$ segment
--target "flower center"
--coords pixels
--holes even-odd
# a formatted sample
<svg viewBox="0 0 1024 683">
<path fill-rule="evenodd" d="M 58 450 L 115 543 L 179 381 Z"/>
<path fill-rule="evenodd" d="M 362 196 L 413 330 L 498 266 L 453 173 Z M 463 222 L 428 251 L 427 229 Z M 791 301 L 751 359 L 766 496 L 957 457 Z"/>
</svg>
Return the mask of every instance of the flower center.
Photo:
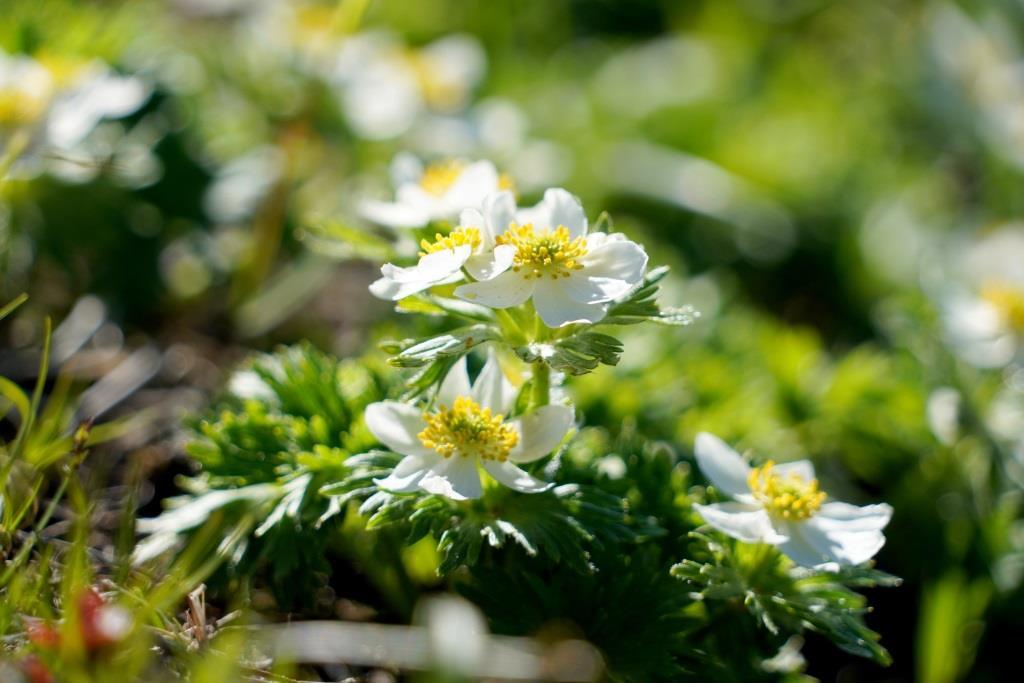
<svg viewBox="0 0 1024 683">
<path fill-rule="evenodd" d="M 422 415 L 428 426 L 417 435 L 421 443 L 446 458 L 456 454 L 463 457 L 476 457 L 486 460 L 505 461 L 511 450 L 518 443 L 519 435 L 513 427 L 505 423 L 502 415 L 492 415 L 491 410 L 481 406 L 469 397 L 461 396 L 455 400 L 451 410 L 442 405 L 434 414 L 426 413 Z"/>
<path fill-rule="evenodd" d="M 420 245 L 421 249 L 420 256 L 448 249 L 454 249 L 460 246 L 467 245 L 471 246 L 471 251 L 475 251 L 481 244 L 481 237 L 478 229 L 470 227 L 465 228 L 461 227 L 454 230 L 446 236 L 436 232 L 433 243 L 426 239 L 421 240 Z"/>
<path fill-rule="evenodd" d="M 821 506 L 827 497 L 825 493 L 820 491 L 817 479 L 806 480 L 798 474 L 779 475 L 774 472 L 775 462 L 769 461 L 762 466 L 753 469 L 748 477 L 748 484 L 756 499 L 761 502 L 770 514 L 789 520 L 803 520 L 812 516 Z"/>
<path fill-rule="evenodd" d="M 41 116 L 47 104 L 47 97 L 34 95 L 17 88 L 0 89 L 0 127 L 13 127 L 31 123 Z"/>
<path fill-rule="evenodd" d="M 993 282 L 985 285 L 981 291 L 981 297 L 995 308 L 1007 326 L 1019 332 L 1024 333 L 1024 289 L 1004 282 Z"/>
<path fill-rule="evenodd" d="M 536 230 L 532 224 L 519 225 L 513 222 L 506 231 L 495 239 L 498 245 L 508 244 L 515 247 L 516 251 L 513 261 L 513 271 L 522 273 L 526 279 L 539 278 L 546 274 L 553 279 L 560 277 L 568 277 L 572 271 L 580 269 L 584 266 L 577 261 L 587 254 L 586 238 L 582 237 L 571 238 L 568 228 L 560 225 L 554 230 Z"/>
<path fill-rule="evenodd" d="M 435 196 L 442 196 L 453 186 L 460 176 L 466 165 L 465 161 L 457 160 L 449 160 L 427 165 L 419 181 L 420 186 L 427 192 Z"/>
</svg>

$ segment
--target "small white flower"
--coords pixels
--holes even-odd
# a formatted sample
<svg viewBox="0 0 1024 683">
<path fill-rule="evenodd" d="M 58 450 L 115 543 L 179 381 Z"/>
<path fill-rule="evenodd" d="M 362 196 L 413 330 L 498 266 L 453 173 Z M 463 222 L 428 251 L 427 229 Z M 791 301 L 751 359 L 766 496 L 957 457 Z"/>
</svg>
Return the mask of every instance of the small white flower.
<svg viewBox="0 0 1024 683">
<path fill-rule="evenodd" d="M 697 436 L 695 452 L 700 469 L 716 488 L 732 497 L 736 501 L 694 507 L 707 523 L 719 531 L 744 542 L 762 542 L 776 546 L 797 564 L 822 569 L 834 569 L 840 565 L 858 565 L 872 558 L 884 546 L 885 539 L 882 531 L 892 516 L 892 507 L 884 503 L 860 507 L 840 502 L 826 502 L 826 494 L 819 491 L 812 464 L 806 460 L 776 465 L 770 461 L 758 468 L 751 468 L 742 457 L 714 435 L 702 433 Z"/>
<path fill-rule="evenodd" d="M 1024 346 L 1024 232 L 1018 224 L 991 233 L 966 248 L 966 257 L 960 256 L 965 252 L 959 248 L 957 258 L 964 263 L 963 281 L 960 289 L 947 295 L 943 303 L 943 320 L 947 339 L 956 353 L 967 362 L 979 367 L 1001 367 L 1021 357 Z"/>
<path fill-rule="evenodd" d="M 495 245 L 493 220 L 500 221 L 500 225 L 508 225 L 515 213 L 515 200 L 510 192 L 499 192 L 486 198 L 483 204 L 484 214 L 475 209 L 467 209 L 462 212 L 459 225 L 447 235 L 436 234 L 434 241 L 422 239 L 419 263 L 415 266 L 404 268 L 385 263 L 381 269 L 382 277 L 370 285 L 370 291 L 381 299 L 399 300 L 436 285 L 457 282 L 464 279 L 463 268 L 476 279 L 483 280 L 495 276 L 495 266 L 507 268 L 512 263 L 512 247 Z"/>
<path fill-rule="evenodd" d="M 610 302 L 628 293 L 642 280 L 648 257 L 643 248 L 620 234 L 588 233 L 588 224 L 580 201 L 565 190 L 556 188 L 547 190 L 542 201 L 533 207 L 516 211 L 513 222 L 492 236 L 495 246 L 486 279 L 458 287 L 456 295 L 468 301 L 495 308 L 513 307 L 532 299 L 538 314 L 546 325 L 553 328 L 575 323 L 596 323 L 605 316 Z M 493 230 L 502 225 L 500 216 L 481 216 L 479 220 L 485 230 Z"/>
<path fill-rule="evenodd" d="M 422 48 L 412 50 L 392 35 L 372 32 L 351 37 L 342 44 L 327 76 L 339 89 L 339 101 L 349 123 L 357 136 L 376 140 L 394 138 L 407 132 L 422 114 L 428 111 L 455 111 L 465 106 L 473 89 L 486 71 L 486 56 L 478 41 L 469 35 L 446 36 Z"/>
<path fill-rule="evenodd" d="M 0 142 L 9 131 L 19 130 L 29 132 L 29 143 L 22 154 L 20 175 L 29 175 L 38 170 L 44 153 L 55 150 L 63 155 L 76 153 L 89 133 L 103 120 L 121 118 L 136 111 L 150 95 L 150 88 L 136 77 L 116 75 L 107 65 L 97 61 L 85 63 L 52 60 L 45 62 L 24 56 L 9 56 L 0 51 Z"/>
<path fill-rule="evenodd" d="M 396 228 L 415 228 L 422 227 L 434 221 L 453 220 L 465 209 L 479 207 L 487 196 L 509 187 L 509 180 L 502 176 L 491 161 L 471 162 L 455 159 L 435 163 L 425 167 L 420 160 L 410 154 L 399 154 L 393 162 L 391 169 L 392 180 L 396 190 L 394 202 L 370 200 L 360 204 L 360 212 L 367 219 L 380 225 Z"/>
<path fill-rule="evenodd" d="M 425 412 L 414 405 L 392 401 L 375 402 L 366 408 L 365 419 L 369 430 L 390 449 L 405 456 L 388 477 L 376 482 L 383 489 L 399 493 L 407 493 L 419 489 L 458 500 L 477 498 L 482 492 L 479 467 L 503 485 L 524 493 L 534 493 L 546 490 L 552 485 L 533 477 L 514 464 L 532 462 L 548 454 L 562 441 L 574 424 L 574 411 L 567 405 L 546 405 L 514 418 L 508 418 L 517 394 L 505 377 L 492 354 L 471 387 L 464 359 L 460 360 L 446 377 L 438 392 L 436 407 Z"/>
</svg>

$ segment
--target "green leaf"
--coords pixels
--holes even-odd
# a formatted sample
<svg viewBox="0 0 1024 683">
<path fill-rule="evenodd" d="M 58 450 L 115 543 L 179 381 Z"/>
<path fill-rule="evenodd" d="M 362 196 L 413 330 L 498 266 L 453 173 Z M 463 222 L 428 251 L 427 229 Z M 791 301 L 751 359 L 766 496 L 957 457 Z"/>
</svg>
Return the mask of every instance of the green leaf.
<svg viewBox="0 0 1024 683">
<path fill-rule="evenodd" d="M 691 306 L 661 309 L 655 299 L 659 289 L 659 283 L 669 272 L 667 265 L 649 271 L 640 285 L 622 300 L 612 305 L 607 314 L 598 324 L 603 325 L 630 325 L 649 321 L 668 325 L 683 326 L 691 324 L 701 315 Z"/>
<path fill-rule="evenodd" d="M 460 357 L 476 346 L 500 338 L 500 332 L 496 327 L 482 324 L 457 329 L 445 334 L 417 342 L 405 348 L 388 361 L 396 367 L 421 367 L 437 360 L 447 358 Z"/>
<path fill-rule="evenodd" d="M 581 375 L 591 372 L 600 364 L 617 365 L 623 349 L 621 341 L 609 335 L 596 332 L 580 332 L 571 337 L 547 344 L 532 344 L 515 349 L 517 354 L 524 362 L 531 363 L 541 361 L 548 363 L 552 368 L 573 375 Z"/>
</svg>

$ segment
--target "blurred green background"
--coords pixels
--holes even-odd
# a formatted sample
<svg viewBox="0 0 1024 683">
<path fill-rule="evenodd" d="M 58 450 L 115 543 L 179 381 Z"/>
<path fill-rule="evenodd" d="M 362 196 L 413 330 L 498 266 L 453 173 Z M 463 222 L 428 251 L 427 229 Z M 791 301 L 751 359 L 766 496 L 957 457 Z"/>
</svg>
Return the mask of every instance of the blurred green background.
<svg viewBox="0 0 1024 683">
<path fill-rule="evenodd" d="M 184 467 L 173 435 L 181 411 L 199 409 L 245 351 L 306 339 L 339 355 L 362 353 L 397 320 L 365 291 L 379 259 L 391 253 L 394 237 L 359 217 L 361 198 L 389 196 L 388 163 L 402 150 L 427 158 L 489 158 L 512 177 L 524 203 L 560 185 L 581 196 L 592 220 L 606 209 L 616 228 L 645 243 L 653 261 L 674 267 L 664 303 L 694 305 L 703 315 L 691 328 L 630 331 L 622 364 L 583 379 L 577 400 L 591 424 L 626 425 L 687 450 L 702 429 L 763 454 L 813 458 L 838 499 L 885 500 L 897 509 L 877 566 L 906 579 L 902 588 L 872 591 L 870 623 L 894 656 L 889 670 L 856 660 L 813 638 L 805 648 L 810 674 L 829 681 L 1006 681 L 1024 625 L 1024 531 L 1020 519 L 1024 442 L 1024 379 L 1015 345 L 1024 335 L 1024 6 L 1020 1 L 830 0 L 345 0 L 339 3 L 272 0 L 64 1 L 5 0 L 0 19 L 0 137 L 4 150 L 0 196 L 0 302 L 27 291 L 32 298 L 3 328 L 0 374 L 26 377 L 47 316 L 67 321 L 55 335 L 55 358 L 81 387 L 119 371 L 118 380 L 84 392 L 82 414 L 117 415 L 148 408 L 161 418 L 108 465 L 115 479 L 130 459 L 144 457 L 152 482 L 150 513 Z M 49 68 L 51 91 L 79 93 L 65 109 L 97 111 L 83 135 L 61 141 L 57 107 L 33 120 L 33 93 L 13 62 L 25 58 Z M 986 301 L 997 320 L 1002 362 L 981 362 L 964 348 L 974 320 L 958 318 L 956 303 Z M 99 66 L 135 85 L 121 108 L 95 105 L 75 78 Z M 997 277 L 1003 298 L 985 294 L 1004 261 L 1011 274 Z M 995 235 L 1006 242 L 995 255 L 982 246 Z M 109 106 L 113 90 L 93 96 Z"/>
</svg>

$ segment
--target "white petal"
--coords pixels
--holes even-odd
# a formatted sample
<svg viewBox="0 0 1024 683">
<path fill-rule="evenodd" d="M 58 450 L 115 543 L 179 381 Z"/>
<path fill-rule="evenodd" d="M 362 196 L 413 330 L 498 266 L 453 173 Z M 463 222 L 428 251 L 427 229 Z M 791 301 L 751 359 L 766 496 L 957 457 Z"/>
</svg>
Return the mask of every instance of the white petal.
<svg viewBox="0 0 1024 683">
<path fill-rule="evenodd" d="M 720 439 L 710 433 L 702 432 L 697 435 L 695 443 L 695 456 L 700 470 L 717 489 L 732 497 L 750 494 L 750 489 L 747 482 L 751 469 L 742 457 Z"/>
<path fill-rule="evenodd" d="M 526 279 L 512 271 L 507 271 L 490 280 L 462 285 L 455 290 L 455 294 L 462 299 L 494 308 L 506 308 L 519 305 L 526 301 L 534 291 L 535 281 Z"/>
<path fill-rule="evenodd" d="M 420 488 L 430 493 L 442 495 L 455 500 L 465 500 L 479 497 L 482 492 L 482 487 L 477 469 L 477 459 L 459 456 L 453 456 L 446 459 L 424 476 L 420 483 Z"/>
<path fill-rule="evenodd" d="M 821 567 L 830 562 L 830 558 L 824 554 L 808 541 L 804 533 L 804 525 L 800 523 L 785 523 L 781 525 L 790 539 L 778 546 L 780 550 L 797 564 L 806 567 Z"/>
<path fill-rule="evenodd" d="M 399 300 L 439 284 L 463 279 L 457 276 L 470 253 L 470 248 L 467 244 L 454 249 L 448 249 L 428 254 L 422 257 L 416 266 L 401 268 L 388 263 L 381 267 L 382 277 L 370 285 L 370 292 L 381 299 Z"/>
<path fill-rule="evenodd" d="M 367 200 L 360 204 L 358 210 L 361 215 L 368 220 L 379 225 L 396 228 L 412 228 L 424 226 L 430 221 L 430 215 L 420 207 L 401 203 Z"/>
<path fill-rule="evenodd" d="M 590 249 L 587 254 L 579 260 L 584 267 L 578 272 L 589 278 L 597 279 L 602 285 L 608 300 L 624 295 L 642 280 L 648 261 L 648 257 L 643 247 L 631 241 L 623 239 L 609 239 Z"/>
<path fill-rule="evenodd" d="M 881 549 L 886 540 L 880 529 L 864 528 L 859 529 L 855 526 L 841 525 L 849 528 L 838 527 L 827 519 L 817 515 L 803 522 L 788 524 L 792 539 L 797 543 L 788 549 L 785 545 L 780 548 L 795 561 L 806 566 L 819 567 L 832 563 L 843 565 L 856 565 L 868 561 Z"/>
<path fill-rule="evenodd" d="M 527 493 L 538 493 L 549 489 L 554 485 L 535 478 L 510 462 L 502 462 L 491 460 L 485 460 L 481 462 L 485 470 L 495 479 L 506 486 L 520 492 Z"/>
<path fill-rule="evenodd" d="M 552 404 L 543 406 L 512 421 L 520 436 L 519 441 L 509 454 L 510 461 L 521 463 L 528 463 L 545 456 L 561 443 L 566 435 L 574 425 L 575 417 L 574 411 L 570 406 Z"/>
<path fill-rule="evenodd" d="M 796 474 L 807 482 L 815 478 L 815 472 L 814 467 L 811 461 L 805 459 L 796 461 L 775 464 L 773 468 L 775 473 L 781 476 L 785 477 L 791 474 Z"/>
<path fill-rule="evenodd" d="M 511 410 L 516 396 L 516 390 L 506 378 L 494 353 L 491 349 L 485 364 L 473 385 L 471 395 L 474 400 L 482 406 L 490 409 L 495 413 L 507 416 Z"/>
<path fill-rule="evenodd" d="M 735 502 L 728 502 L 709 505 L 693 504 L 694 508 L 709 525 L 731 537 L 747 542 L 761 542 L 777 545 L 788 540 L 786 536 L 780 534 L 773 528 L 770 517 L 764 509 L 757 505 Z"/>
<path fill-rule="evenodd" d="M 445 202 L 457 211 L 462 209 L 481 205 L 486 196 L 498 190 L 499 180 L 499 175 L 494 165 L 489 161 L 479 161 L 471 164 L 462 171 L 458 178 L 445 194 Z"/>
<path fill-rule="evenodd" d="M 498 235 L 504 233 L 511 223 L 515 221 L 516 204 L 514 196 L 510 191 L 503 191 L 488 196 L 483 203 L 483 213 L 485 220 L 485 246 L 491 246 Z"/>
<path fill-rule="evenodd" d="M 560 188 L 553 188 L 546 191 L 541 202 L 533 207 L 518 211 L 516 217 L 517 222 L 521 224 L 532 224 L 537 230 L 554 229 L 560 226 L 566 226 L 573 238 L 585 235 L 587 230 L 587 220 L 580 201 L 570 193 Z"/>
<path fill-rule="evenodd" d="M 886 503 L 863 506 L 858 506 L 840 502 L 828 502 L 823 505 L 815 517 L 819 526 L 823 528 L 851 531 L 881 530 L 887 525 L 891 518 L 893 511 L 892 507 Z"/>
<path fill-rule="evenodd" d="M 466 357 L 462 356 L 449 371 L 438 390 L 437 402 L 449 408 L 453 406 L 456 399 L 461 396 L 471 396 L 471 388 L 467 368 Z"/>
<path fill-rule="evenodd" d="M 473 255 L 468 258 L 465 264 L 466 269 L 474 279 L 482 281 L 491 279 L 507 271 L 512 265 L 516 251 L 515 247 L 508 245 L 498 245 L 492 251 Z"/>
<path fill-rule="evenodd" d="M 383 401 L 367 406 L 364 417 L 368 429 L 375 437 L 395 452 L 407 455 L 431 456 L 434 452 L 422 445 L 417 436 L 426 426 L 419 409 L 409 404 L 392 401 Z"/>
<path fill-rule="evenodd" d="M 374 483 L 383 489 L 397 493 L 407 493 L 417 489 L 420 481 L 427 473 L 429 468 L 428 462 L 429 458 L 422 456 L 410 455 L 401 460 L 388 477 L 381 479 L 375 479 Z"/>
<path fill-rule="evenodd" d="M 578 301 L 571 296 L 568 289 L 564 285 L 564 280 L 554 280 L 543 277 L 536 281 L 533 302 L 538 314 L 546 325 L 551 328 L 555 328 L 576 323 L 595 323 L 603 319 L 607 311 L 607 304 L 599 303 L 586 303 Z"/>
</svg>

